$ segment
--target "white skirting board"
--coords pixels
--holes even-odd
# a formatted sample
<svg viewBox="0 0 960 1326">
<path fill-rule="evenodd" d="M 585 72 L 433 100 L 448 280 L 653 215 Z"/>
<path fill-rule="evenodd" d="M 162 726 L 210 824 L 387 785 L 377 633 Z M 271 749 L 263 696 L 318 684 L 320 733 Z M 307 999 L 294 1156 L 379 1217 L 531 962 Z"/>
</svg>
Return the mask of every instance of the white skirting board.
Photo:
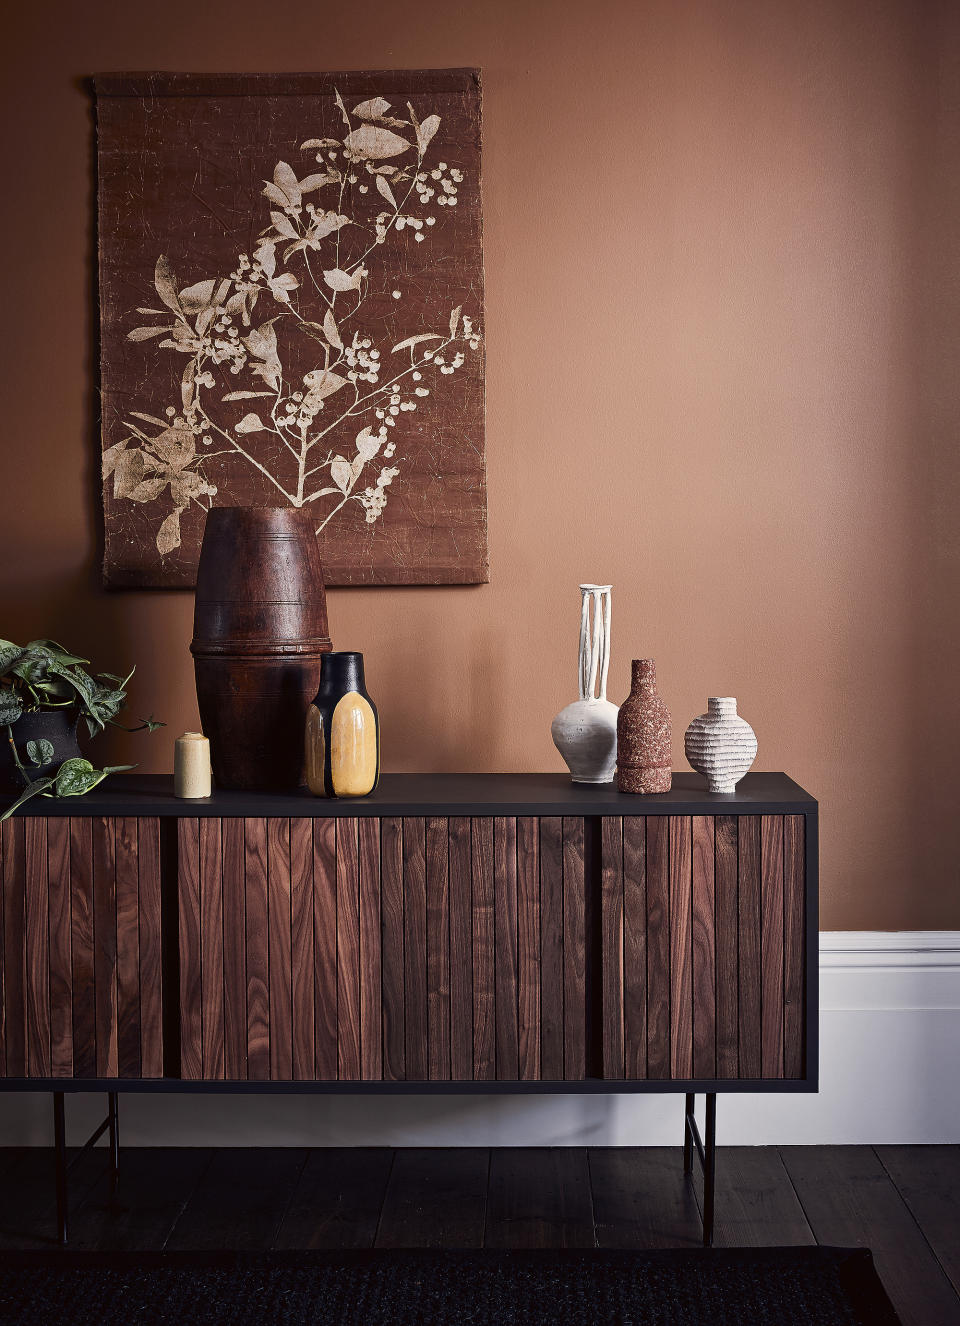
<svg viewBox="0 0 960 1326">
<path fill-rule="evenodd" d="M 823 932 L 820 937 L 821 1007 L 820 1094 L 724 1095 L 718 1099 L 717 1141 L 720 1145 L 959 1143 L 960 1134 L 960 932 Z M 682 1095 L 529 1097 L 459 1096 L 210 1096 L 165 1094 L 122 1096 L 120 1107 L 121 1143 L 133 1146 L 376 1146 L 679 1145 L 682 1137 Z M 52 1111 L 49 1094 L 0 1094 L 0 1145 L 50 1145 Z M 67 1096 L 68 1142 L 83 1141 L 104 1115 L 104 1096 Z"/>
</svg>

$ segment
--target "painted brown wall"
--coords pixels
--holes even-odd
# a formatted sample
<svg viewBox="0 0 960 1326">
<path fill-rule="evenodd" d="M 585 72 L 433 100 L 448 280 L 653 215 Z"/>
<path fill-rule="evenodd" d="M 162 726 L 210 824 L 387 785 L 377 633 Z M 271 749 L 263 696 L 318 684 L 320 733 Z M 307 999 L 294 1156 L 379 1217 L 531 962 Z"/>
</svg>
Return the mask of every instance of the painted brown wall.
<svg viewBox="0 0 960 1326">
<path fill-rule="evenodd" d="M 193 603 L 187 594 L 104 594 L 97 584 L 90 107 L 80 77 L 102 70 L 268 70 L 478 65 L 484 70 L 490 586 L 474 589 L 334 590 L 329 603 L 335 643 L 366 652 L 368 683 L 382 711 L 387 769 L 559 769 L 549 719 L 574 693 L 579 580 L 614 582 L 613 699 L 626 695 L 631 655 L 654 655 L 675 721 L 676 765 L 682 768 L 682 728 L 710 694 L 736 694 L 760 738 L 759 767 L 788 770 L 822 799 L 822 924 L 827 928 L 960 927 L 957 857 L 957 502 L 957 30 L 949 4 L 908 0 L 594 0 L 495 0 L 440 6 L 396 0 L 337 6 L 296 0 L 55 3 L 10 9 L 5 20 L 3 147 L 3 422 L 0 598 L 3 634 L 61 636 L 112 670 L 139 663 L 133 707 L 169 720 L 159 736 L 117 739 L 112 753 L 169 769 L 174 735 L 197 722 L 188 644 Z"/>
</svg>

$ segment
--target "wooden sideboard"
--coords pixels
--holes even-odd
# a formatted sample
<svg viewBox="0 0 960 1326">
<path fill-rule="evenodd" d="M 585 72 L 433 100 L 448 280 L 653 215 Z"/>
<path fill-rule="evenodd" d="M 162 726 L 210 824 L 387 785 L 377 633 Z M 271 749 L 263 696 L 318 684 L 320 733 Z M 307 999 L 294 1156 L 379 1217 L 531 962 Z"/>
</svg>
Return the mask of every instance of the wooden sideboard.
<svg viewBox="0 0 960 1326">
<path fill-rule="evenodd" d="M 817 1090 L 817 804 L 786 775 L 754 773 L 732 795 L 709 795 L 699 775 L 677 774 L 670 794 L 641 797 L 571 783 L 565 775 L 385 775 L 373 796 L 331 802 L 309 796 L 219 792 L 204 801 L 177 801 L 170 777 L 117 776 L 83 800 L 35 800 L 0 827 L 2 859 L 0 1089 L 55 1091 L 84 1090 L 570 1092 L 678 1091 L 688 1094 L 688 1152 L 694 1093 Z"/>
</svg>

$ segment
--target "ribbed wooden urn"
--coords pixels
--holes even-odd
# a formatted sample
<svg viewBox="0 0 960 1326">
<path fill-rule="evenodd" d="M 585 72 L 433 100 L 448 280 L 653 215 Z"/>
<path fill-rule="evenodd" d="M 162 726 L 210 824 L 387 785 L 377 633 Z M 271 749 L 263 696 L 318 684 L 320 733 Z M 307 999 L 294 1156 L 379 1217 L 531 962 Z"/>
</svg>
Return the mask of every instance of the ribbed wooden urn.
<svg viewBox="0 0 960 1326">
<path fill-rule="evenodd" d="M 303 735 L 307 707 L 318 689 L 321 657 L 332 648 L 328 632 L 322 565 L 311 511 L 291 508 L 218 507 L 208 513 L 198 568 L 192 648 L 203 733 L 210 739 L 212 770 L 217 787 L 232 789 L 292 790 L 303 781 Z"/>
</svg>

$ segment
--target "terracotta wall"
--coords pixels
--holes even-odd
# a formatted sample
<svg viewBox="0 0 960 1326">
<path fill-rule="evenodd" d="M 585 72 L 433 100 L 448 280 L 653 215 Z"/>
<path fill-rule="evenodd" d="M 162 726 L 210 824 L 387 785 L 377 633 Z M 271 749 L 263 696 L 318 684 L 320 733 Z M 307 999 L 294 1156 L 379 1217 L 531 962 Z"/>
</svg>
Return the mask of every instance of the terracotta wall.
<svg viewBox="0 0 960 1326">
<path fill-rule="evenodd" d="M 382 710 L 386 769 L 560 769 L 548 732 L 552 714 L 575 695 L 578 580 L 614 582 L 612 698 L 625 696 L 631 655 L 655 655 L 676 722 L 676 767 L 681 767 L 683 726 L 711 694 L 735 694 L 760 735 L 759 767 L 788 770 L 822 799 L 822 923 L 827 929 L 960 927 L 957 857 L 957 386 L 957 33 L 946 22 L 954 6 L 916 0 L 556 0 L 486 0 L 442 6 L 369 0 L 361 7 L 285 0 L 54 3 L 13 9 L 6 15 L 2 118 L 3 410 L 0 635 L 61 637 L 113 671 L 138 662 L 133 709 L 165 716 L 170 726 L 156 737 L 119 738 L 111 753 L 167 770 L 175 734 L 197 722 L 189 653 L 192 602 L 187 594 L 106 594 L 98 588 L 91 125 L 82 76 L 97 70 L 268 70 L 479 65 L 484 71 L 490 585 L 476 589 L 336 590 L 329 597 L 336 645 L 365 650 L 369 685 Z"/>
</svg>

